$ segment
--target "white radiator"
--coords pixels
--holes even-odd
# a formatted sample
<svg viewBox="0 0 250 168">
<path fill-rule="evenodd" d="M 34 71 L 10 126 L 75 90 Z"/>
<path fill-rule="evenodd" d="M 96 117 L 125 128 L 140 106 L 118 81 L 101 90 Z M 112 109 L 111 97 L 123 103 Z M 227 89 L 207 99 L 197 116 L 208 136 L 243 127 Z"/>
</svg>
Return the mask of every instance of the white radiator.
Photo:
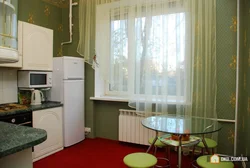
<svg viewBox="0 0 250 168">
<path fill-rule="evenodd" d="M 155 131 L 153 131 L 144 127 L 141 123 L 141 122 L 145 117 L 145 113 L 141 112 L 138 112 L 134 110 L 119 109 L 120 114 L 119 115 L 119 141 L 127 142 L 132 143 L 145 145 L 149 145 L 148 140 L 153 137 L 155 137 Z M 157 113 L 151 113 L 151 115 L 155 114 Z"/>
</svg>

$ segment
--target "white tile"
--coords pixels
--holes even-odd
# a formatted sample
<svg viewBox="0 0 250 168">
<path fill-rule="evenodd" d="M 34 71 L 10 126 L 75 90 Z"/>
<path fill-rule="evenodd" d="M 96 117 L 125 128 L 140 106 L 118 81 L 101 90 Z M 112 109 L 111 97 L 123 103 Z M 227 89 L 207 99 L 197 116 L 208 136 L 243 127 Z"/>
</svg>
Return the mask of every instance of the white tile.
<svg viewBox="0 0 250 168">
<path fill-rule="evenodd" d="M 3 92 L 3 103 L 10 103 L 17 102 L 17 93 L 15 89 L 4 89 Z"/>
<path fill-rule="evenodd" d="M 4 103 L 3 102 L 3 71 L 4 70 L 0 69 L 0 104 Z"/>
<path fill-rule="evenodd" d="M 3 88 L 16 88 L 17 86 L 17 71 L 15 70 L 7 70 L 3 72 Z"/>
<path fill-rule="evenodd" d="M 3 104 L 4 100 L 3 99 L 3 92 L 4 91 L 0 90 L 0 104 Z"/>
<path fill-rule="evenodd" d="M 17 70 L 9 69 L 0 69 L 0 104 L 7 103 L 17 102 L 17 90 L 18 92 L 17 85 Z"/>
<path fill-rule="evenodd" d="M 3 70 L 0 69 L 0 90 L 4 89 L 3 88 Z"/>
</svg>

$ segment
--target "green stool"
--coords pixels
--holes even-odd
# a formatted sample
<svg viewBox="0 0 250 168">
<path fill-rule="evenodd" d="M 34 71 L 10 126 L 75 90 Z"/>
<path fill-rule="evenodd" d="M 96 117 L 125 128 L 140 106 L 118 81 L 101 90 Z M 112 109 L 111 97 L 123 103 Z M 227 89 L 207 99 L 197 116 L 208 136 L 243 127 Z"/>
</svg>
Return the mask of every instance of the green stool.
<svg viewBox="0 0 250 168">
<path fill-rule="evenodd" d="M 157 147 L 165 147 L 166 145 L 159 140 L 160 139 L 157 139 L 154 145 Z M 152 144 L 154 139 L 154 137 L 152 138 L 150 138 L 148 142 L 150 143 L 148 144 Z"/>
<path fill-rule="evenodd" d="M 196 161 L 198 165 L 199 166 L 203 168 L 234 168 L 234 166 L 233 162 L 221 162 L 216 164 L 214 163 L 210 163 L 210 157 L 213 155 L 203 155 L 205 156 L 200 156 Z"/>
<path fill-rule="evenodd" d="M 164 167 L 168 167 L 170 166 L 169 163 L 170 149 L 168 145 L 167 147 L 167 145 L 163 143 L 157 138 L 156 142 L 154 144 L 154 155 L 156 158 L 157 149 L 160 148 L 164 148 L 165 146 L 166 150 L 166 154 L 167 153 L 166 157 L 157 157 L 157 160 L 161 160 L 164 161 L 165 165 L 164 166 L 160 165 L 155 165 L 155 167 L 164 168 Z M 154 140 L 155 137 L 151 138 L 150 138 L 148 142 L 150 143 L 148 144 L 152 144 Z M 163 162 L 160 163 L 163 164 Z"/>
<path fill-rule="evenodd" d="M 154 145 L 154 154 L 156 157 L 157 149 L 158 148 L 162 148 L 167 146 L 163 143 L 158 139 L 157 139 Z M 148 142 L 150 143 L 148 144 L 152 144 L 154 140 L 154 136 L 153 138 L 150 138 Z"/>
<path fill-rule="evenodd" d="M 125 165 L 131 168 L 149 168 L 155 166 L 157 162 L 157 158 L 154 156 L 150 154 L 146 153 L 131 153 L 133 154 L 129 154 L 124 157 L 123 161 Z"/>
<path fill-rule="evenodd" d="M 217 142 L 211 139 L 207 138 L 205 138 L 206 143 L 209 149 L 212 149 L 212 154 L 214 154 L 214 150 L 217 146 Z M 205 147 L 202 141 L 196 146 L 202 148 L 202 154 L 203 152 L 205 148 Z"/>
</svg>

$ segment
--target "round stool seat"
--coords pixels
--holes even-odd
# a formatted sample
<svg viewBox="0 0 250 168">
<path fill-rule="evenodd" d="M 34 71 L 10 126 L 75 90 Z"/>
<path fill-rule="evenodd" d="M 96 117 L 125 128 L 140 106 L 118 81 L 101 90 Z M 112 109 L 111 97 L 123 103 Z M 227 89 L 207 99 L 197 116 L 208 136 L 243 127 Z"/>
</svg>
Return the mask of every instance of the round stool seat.
<svg viewBox="0 0 250 168">
<path fill-rule="evenodd" d="M 206 143 L 209 149 L 210 148 L 216 148 L 217 146 L 217 142 L 211 139 L 207 138 L 205 138 Z M 200 142 L 197 146 L 201 148 L 205 148 L 205 147 L 202 141 L 200 141 Z"/>
<path fill-rule="evenodd" d="M 154 145 L 154 146 L 158 147 L 162 148 L 160 147 L 164 147 L 167 146 L 163 143 L 158 139 L 157 139 Z M 148 144 L 152 144 L 154 140 L 154 138 L 150 138 L 148 142 L 150 143 Z"/>
<path fill-rule="evenodd" d="M 205 155 L 200 157 L 196 160 L 196 161 L 199 166 L 203 168 L 234 168 L 234 164 L 231 162 L 226 162 L 214 163 L 210 163 L 210 157 L 213 155 Z"/>
<path fill-rule="evenodd" d="M 146 153 L 131 153 L 133 154 L 129 154 L 125 156 L 123 160 L 125 165 L 126 165 L 131 168 L 149 168 L 155 166 L 157 162 L 157 158 L 154 156 L 150 154 Z"/>
</svg>

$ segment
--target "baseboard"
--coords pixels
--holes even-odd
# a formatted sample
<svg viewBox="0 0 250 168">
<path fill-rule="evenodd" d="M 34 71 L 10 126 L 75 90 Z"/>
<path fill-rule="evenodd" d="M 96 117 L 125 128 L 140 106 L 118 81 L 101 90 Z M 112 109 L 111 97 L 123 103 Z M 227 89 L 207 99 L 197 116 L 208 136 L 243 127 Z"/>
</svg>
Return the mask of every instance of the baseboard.
<svg viewBox="0 0 250 168">
<path fill-rule="evenodd" d="M 48 156 L 58 152 L 64 149 L 63 147 L 61 148 L 60 148 L 56 150 L 51 152 L 39 157 L 33 159 L 33 162 L 35 162 Z"/>
</svg>

